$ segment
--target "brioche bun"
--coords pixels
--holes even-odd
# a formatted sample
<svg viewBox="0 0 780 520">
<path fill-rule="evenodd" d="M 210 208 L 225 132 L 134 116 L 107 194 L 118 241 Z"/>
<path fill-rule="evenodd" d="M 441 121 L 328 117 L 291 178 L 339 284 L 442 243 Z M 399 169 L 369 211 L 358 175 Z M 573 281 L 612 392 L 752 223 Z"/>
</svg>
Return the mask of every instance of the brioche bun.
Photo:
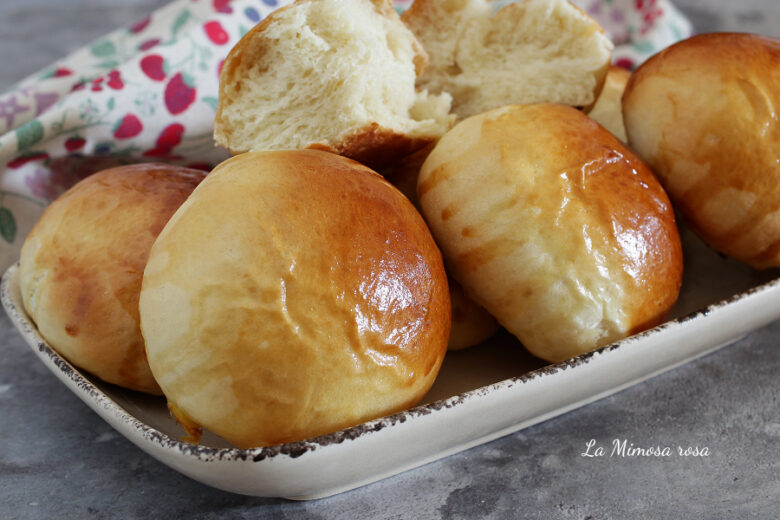
<svg viewBox="0 0 780 520">
<path fill-rule="evenodd" d="M 417 189 L 421 208 L 445 256 L 451 275 L 534 355 L 555 363 L 588 351 L 658 323 L 677 298 L 682 276 L 681 244 L 672 209 L 665 192 L 648 168 L 611 134 L 581 112 L 562 105 L 541 104 L 505 107 L 466 119 L 443 136 L 422 166 Z"/>
<path fill-rule="evenodd" d="M 451 97 L 447 94 L 429 96 L 427 92 L 415 90 L 415 79 L 426 63 L 427 56 L 413 34 L 404 26 L 389 0 L 298 0 L 291 5 L 278 9 L 245 35 L 231 51 L 223 66 L 220 78 L 219 101 L 215 122 L 215 141 L 235 153 L 266 150 L 315 148 L 338 153 L 374 167 L 382 166 L 435 140 L 451 126 L 454 117 L 449 114 Z"/>
<path fill-rule="evenodd" d="M 87 177 L 62 195 L 47 208 L 24 242 L 20 260 L 20 286 L 25 309 L 50 345 L 72 363 L 108 382 L 132 389 L 157 394 L 161 392 L 147 364 L 139 323 L 138 301 L 144 268 L 153 242 L 170 217 L 204 177 L 204 172 L 159 164 L 146 164 L 112 168 Z"/>
<path fill-rule="evenodd" d="M 780 128 L 777 121 L 777 107 L 780 103 L 780 40 L 753 35 L 720 33 L 701 35 L 678 43 L 651 58 L 632 75 L 623 98 L 623 109 L 629 143 L 654 170 L 684 218 L 701 237 L 718 250 L 755 268 L 780 267 Z"/>
<path fill-rule="evenodd" d="M 239 155 L 219 165 L 170 221 L 154 245 L 145 273 L 140 301 L 141 322 L 151 368 L 168 400 L 195 422 L 243 448 L 295 441 L 344 428 L 410 407 L 426 393 L 436 377 L 446 349 L 450 325 L 450 304 L 442 257 L 426 225 L 409 201 L 378 174 L 351 160 L 320 150 L 255 152 Z"/>
<path fill-rule="evenodd" d="M 460 119 L 505 105 L 541 102 L 561 103 L 581 107 L 593 105 L 605 78 L 613 46 L 598 23 L 581 10 L 565 0 L 526 0 L 506 5 L 494 13 L 491 2 L 484 0 L 416 0 L 401 17 L 422 44 L 431 61 L 417 80 L 417 86 L 434 94 L 446 92 L 452 95 L 452 110 Z"/>
</svg>

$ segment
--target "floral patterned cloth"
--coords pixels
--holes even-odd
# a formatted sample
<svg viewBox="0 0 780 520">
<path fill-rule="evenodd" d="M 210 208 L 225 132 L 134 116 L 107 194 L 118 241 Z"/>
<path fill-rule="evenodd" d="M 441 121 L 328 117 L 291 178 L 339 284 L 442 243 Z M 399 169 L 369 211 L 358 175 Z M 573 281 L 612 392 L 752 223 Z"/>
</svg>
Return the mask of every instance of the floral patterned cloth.
<svg viewBox="0 0 780 520">
<path fill-rule="evenodd" d="M 16 261 L 22 242 L 48 203 L 83 177 L 110 166 L 144 160 L 166 161 L 207 170 L 228 156 L 227 151 L 214 146 L 212 136 L 213 120 L 217 103 L 219 70 L 230 48 L 258 21 L 289 0 L 177 0 L 126 28 L 115 31 L 24 80 L 0 97 L 0 269 Z M 572 0 L 596 17 L 616 44 L 615 62 L 628 67 L 634 66 L 654 52 L 692 33 L 689 22 L 666 0 Z M 399 12 L 408 7 L 412 0 L 396 1 Z M 496 0 L 497 7 L 508 1 Z"/>
</svg>

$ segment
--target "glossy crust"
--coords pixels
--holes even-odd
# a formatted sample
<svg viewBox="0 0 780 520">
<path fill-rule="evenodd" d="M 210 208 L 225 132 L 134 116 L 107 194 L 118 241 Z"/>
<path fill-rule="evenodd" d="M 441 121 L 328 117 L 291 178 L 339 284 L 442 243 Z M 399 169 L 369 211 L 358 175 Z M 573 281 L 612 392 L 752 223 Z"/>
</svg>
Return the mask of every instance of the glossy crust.
<svg viewBox="0 0 780 520">
<path fill-rule="evenodd" d="M 48 207 L 23 244 L 20 262 L 20 283 L 24 306 L 45 339 L 69 361 L 106 381 L 132 389 L 157 394 L 161 393 L 147 364 L 139 323 L 138 303 L 143 271 L 153 242 L 171 216 L 204 177 L 206 173 L 185 168 L 154 164 L 116 167 L 87 177 L 65 193 Z"/>
<path fill-rule="evenodd" d="M 534 355 L 556 363 L 658 323 L 676 300 L 683 274 L 680 241 L 669 199 L 649 169 L 610 133 L 576 109 L 559 105 L 509 106 L 464 120 L 444 136 L 422 166 L 417 190 L 423 212 L 446 258 L 451 275 Z"/>
<path fill-rule="evenodd" d="M 780 40 L 753 35 L 724 33 L 701 35 L 679 43 L 654 56 L 636 71 L 629 82 L 623 98 L 624 117 L 630 145 L 649 163 L 664 184 L 675 205 L 696 232 L 718 250 L 756 268 L 780 267 L 780 130 L 777 113 L 780 102 Z"/>
<path fill-rule="evenodd" d="M 220 164 L 172 219 L 155 244 L 144 276 L 140 308 L 150 365 L 166 396 L 192 420 L 242 448 L 299 440 L 330 432 L 412 406 L 427 392 L 438 372 L 445 352 L 450 324 L 450 303 L 441 255 L 420 215 L 403 195 L 373 171 L 348 159 L 319 150 L 244 153 Z"/>
</svg>

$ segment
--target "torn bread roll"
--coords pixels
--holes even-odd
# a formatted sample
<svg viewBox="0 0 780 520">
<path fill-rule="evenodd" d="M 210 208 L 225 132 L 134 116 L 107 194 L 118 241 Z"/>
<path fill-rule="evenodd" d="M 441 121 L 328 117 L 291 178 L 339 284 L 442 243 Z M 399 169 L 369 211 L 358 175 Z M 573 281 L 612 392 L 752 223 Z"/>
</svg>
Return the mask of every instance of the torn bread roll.
<svg viewBox="0 0 780 520">
<path fill-rule="evenodd" d="M 595 102 L 609 67 L 613 46 L 598 23 L 581 10 L 565 0 L 525 0 L 507 5 L 494 13 L 491 2 L 484 0 L 416 0 L 401 18 L 422 44 L 431 61 L 417 80 L 418 87 L 434 94 L 445 92 L 453 95 L 452 110 L 460 119 L 505 105 L 541 102 L 561 103 L 579 107 L 588 107 Z"/>
<path fill-rule="evenodd" d="M 629 143 L 657 174 L 683 217 L 702 238 L 716 249 L 755 268 L 780 267 L 780 127 L 777 120 L 777 108 L 780 104 L 780 40 L 755 35 L 721 33 L 700 35 L 673 45 L 653 57 L 634 72 L 623 97 L 623 110 Z"/>
<path fill-rule="evenodd" d="M 314 148 L 335 152 L 374 167 L 382 166 L 435 140 L 451 126 L 453 118 L 449 113 L 451 97 L 447 94 L 432 95 L 415 89 L 415 79 L 427 61 L 426 54 L 412 33 L 404 26 L 389 0 L 299 0 L 289 6 L 278 9 L 245 35 L 231 51 L 224 64 L 220 79 L 219 101 L 215 122 L 215 141 L 235 153 L 266 150 Z"/>
<path fill-rule="evenodd" d="M 682 274 L 681 244 L 670 201 L 650 170 L 609 132 L 578 110 L 561 105 L 541 104 L 500 108 L 462 121 L 441 138 L 422 166 L 417 189 L 421 208 L 444 254 L 452 276 L 509 331 L 515 335 L 532 354 L 552 362 L 563 361 L 659 323 L 678 296 Z"/>
<path fill-rule="evenodd" d="M 620 140 L 626 144 L 627 138 L 623 120 L 621 99 L 631 74 L 628 70 L 617 66 L 610 66 L 605 83 L 595 104 L 587 114 L 595 120 Z"/>
<path fill-rule="evenodd" d="M 242 448 L 296 441 L 331 432 L 411 407 L 428 391 L 438 372 L 446 350 L 450 324 L 450 303 L 442 256 L 420 214 L 402 194 L 375 172 L 347 158 L 316 150 L 256 152 L 239 155 L 219 165 L 172 218 L 154 245 L 145 271 L 140 302 L 141 324 L 151 368 L 173 409 L 184 413 L 183 424 L 199 424 Z"/>
<path fill-rule="evenodd" d="M 105 381 L 135 390 L 156 394 L 161 393 L 147 363 L 139 322 L 138 302 L 143 272 L 152 244 L 171 216 L 205 176 L 205 172 L 160 164 L 147 164 L 112 168 L 87 177 L 63 194 L 48 207 L 26 239 L 21 252 L 19 272 L 22 297 L 26 312 L 36 324 L 40 333 L 52 347 L 72 363 Z"/>
</svg>

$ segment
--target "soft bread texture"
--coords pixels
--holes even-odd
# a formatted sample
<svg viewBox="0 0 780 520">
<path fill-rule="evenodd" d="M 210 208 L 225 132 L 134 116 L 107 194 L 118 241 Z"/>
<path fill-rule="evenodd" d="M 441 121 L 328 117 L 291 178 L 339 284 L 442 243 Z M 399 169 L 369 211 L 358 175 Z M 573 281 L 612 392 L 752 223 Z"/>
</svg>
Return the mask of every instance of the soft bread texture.
<svg viewBox="0 0 780 520">
<path fill-rule="evenodd" d="M 651 58 L 632 75 L 623 98 L 623 110 L 629 143 L 657 174 L 683 217 L 704 240 L 723 253 L 757 268 L 779 267 L 780 262 L 780 127 L 776 118 L 780 105 L 780 40 L 753 35 L 721 33 L 701 35 L 674 45 Z"/>
<path fill-rule="evenodd" d="M 604 85 L 596 102 L 592 109 L 587 114 L 595 120 L 623 142 L 627 143 L 627 138 L 622 113 L 622 96 L 630 76 L 630 72 L 622 67 L 610 66 Z"/>
<path fill-rule="evenodd" d="M 496 333 L 500 327 L 496 320 L 483 308 L 468 297 L 464 289 L 451 276 L 448 280 L 452 312 L 451 328 L 448 346 L 448 350 L 460 350 L 480 344 Z M 382 171 L 382 175 L 395 186 L 419 209 L 419 203 L 417 197 L 417 181 L 420 169 L 435 143 L 403 158 L 391 167 Z"/>
<path fill-rule="evenodd" d="M 427 392 L 437 374 L 446 351 L 450 322 L 450 304 L 442 257 L 423 219 L 407 199 L 379 175 L 354 161 L 326 152 L 304 150 L 259 152 L 239 155 L 219 165 L 170 221 L 154 245 L 145 271 L 140 303 L 141 322 L 150 365 L 166 397 L 195 422 L 243 448 L 300 440 L 346 427 L 412 406 Z"/>
<path fill-rule="evenodd" d="M 125 166 L 102 171 L 84 179 L 51 204 L 25 240 L 20 257 L 20 284 L 25 310 L 36 324 L 42 336 L 71 363 L 92 373 L 105 381 L 136 390 L 157 394 L 161 393 L 147 363 L 139 322 L 138 302 L 144 268 L 153 242 L 176 209 L 182 204 L 205 175 L 200 171 L 158 164 Z"/>
<path fill-rule="evenodd" d="M 658 323 L 677 299 L 682 275 L 681 245 L 670 201 L 649 169 L 610 133 L 580 111 L 562 105 L 540 104 L 504 107 L 462 121 L 442 138 L 423 164 L 417 190 L 422 210 L 445 256 L 451 275 L 534 355 L 553 362 L 562 361 Z"/>
<path fill-rule="evenodd" d="M 389 0 L 299 0 L 293 4 L 277 10 L 243 37 L 228 55 L 221 72 L 219 102 L 215 123 L 215 141 L 235 152 L 305 148 L 310 147 L 335 152 L 375 167 L 380 166 L 422 147 L 440 136 L 451 126 L 454 117 L 449 114 L 451 97 L 447 94 L 433 95 L 415 89 L 415 78 L 427 60 L 426 54 L 411 32 L 403 25 Z"/>
<path fill-rule="evenodd" d="M 613 46 L 598 23 L 566 0 L 526 0 L 504 6 L 494 14 L 491 4 L 486 0 L 416 0 L 401 18 L 422 44 L 430 59 L 429 65 L 418 79 L 418 87 L 434 93 L 447 92 L 453 96 L 452 110 L 461 119 L 503 105 L 542 102 L 562 103 L 587 108 L 596 100 L 609 65 Z"/>
</svg>

